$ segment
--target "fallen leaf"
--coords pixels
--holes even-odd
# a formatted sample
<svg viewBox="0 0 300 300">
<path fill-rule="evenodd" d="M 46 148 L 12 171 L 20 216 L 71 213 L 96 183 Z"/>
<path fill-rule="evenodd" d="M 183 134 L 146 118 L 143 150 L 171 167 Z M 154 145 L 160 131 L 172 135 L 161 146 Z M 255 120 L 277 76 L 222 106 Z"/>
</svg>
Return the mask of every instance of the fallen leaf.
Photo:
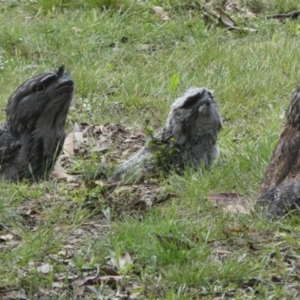
<svg viewBox="0 0 300 300">
<path fill-rule="evenodd" d="M 272 16 L 267 16 L 267 18 L 271 18 L 284 19 L 288 18 L 293 19 L 297 19 L 300 15 L 300 10 L 296 10 L 296 11 L 289 12 L 287 13 L 271 15 Z"/>
<path fill-rule="evenodd" d="M 210 27 L 215 25 L 227 28 L 229 30 L 235 30 L 241 32 L 247 32 L 245 31 L 252 32 L 257 32 L 257 29 L 246 27 L 242 27 L 237 25 L 236 23 L 223 9 L 216 7 L 213 9 L 209 8 L 204 5 L 201 6 L 202 10 L 202 15 L 204 20 L 206 24 Z"/>
<path fill-rule="evenodd" d="M 75 123 L 72 131 L 73 133 L 77 132 L 81 132 L 80 127 L 81 126 L 77 123 Z"/>
<path fill-rule="evenodd" d="M 112 283 L 120 280 L 124 278 L 124 276 L 120 275 L 116 275 L 118 276 L 88 276 L 82 279 L 77 279 L 72 282 L 72 285 L 80 286 L 85 285 L 97 284 L 102 282 L 104 281 L 108 283 Z"/>
<path fill-rule="evenodd" d="M 8 241 L 9 240 L 13 239 L 13 235 L 11 234 L 7 234 L 5 235 L 1 235 L 0 238 L 0 242 Z"/>
<path fill-rule="evenodd" d="M 65 285 L 66 284 L 62 281 L 58 281 L 60 282 L 53 282 L 52 284 L 52 288 L 59 288 L 60 289 L 64 287 Z"/>
<path fill-rule="evenodd" d="M 47 264 L 44 264 L 36 268 L 38 272 L 45 274 L 46 274 L 50 273 L 53 269 L 53 268 L 50 264 L 46 263 Z"/>
<path fill-rule="evenodd" d="M 227 14 L 221 9 L 217 8 L 215 8 L 215 10 L 219 17 L 219 21 L 227 28 L 230 30 L 234 30 L 242 32 L 245 31 L 253 32 L 257 32 L 257 29 L 252 28 L 248 27 L 244 27 L 238 26 L 234 20 Z"/>
<path fill-rule="evenodd" d="M 103 273 L 110 276 L 118 276 L 119 274 L 117 271 L 112 268 L 108 267 L 104 267 L 100 268 L 101 273 Z"/>
<path fill-rule="evenodd" d="M 119 258 L 119 267 L 121 271 L 125 266 L 125 265 L 130 264 L 132 264 L 132 260 L 128 252 L 127 251 L 124 255 Z"/>
<path fill-rule="evenodd" d="M 98 278 L 98 275 L 93 275 L 95 276 L 86 276 L 85 278 L 75 279 L 72 283 L 72 285 L 81 286 L 88 283 L 93 283 L 96 278 Z"/>
<path fill-rule="evenodd" d="M 74 133 L 72 132 L 66 136 L 63 147 L 63 152 L 67 157 L 71 157 L 74 156 Z"/>
<path fill-rule="evenodd" d="M 224 212 L 234 213 L 241 214 L 249 214 L 250 210 L 249 200 L 246 196 L 231 192 L 228 193 L 224 192 L 225 193 L 220 193 L 209 195 L 208 198 L 215 206 L 220 206 L 222 207 Z"/>
<path fill-rule="evenodd" d="M 74 292 L 76 296 L 83 296 L 85 291 L 86 286 L 85 288 L 85 286 L 80 286 L 74 285 L 73 290 L 74 288 Z"/>
<path fill-rule="evenodd" d="M 223 193 L 218 193 L 209 195 L 209 199 L 217 203 L 215 204 L 222 205 L 227 205 L 227 203 L 231 201 L 235 201 L 246 197 L 243 195 L 231 192 L 221 192 Z"/>
<path fill-rule="evenodd" d="M 140 296 L 142 292 L 133 292 L 135 293 L 131 293 L 129 297 L 129 299 L 138 299 Z"/>
<path fill-rule="evenodd" d="M 29 297 L 28 299 L 24 290 L 14 290 L 10 289 L 6 291 L 1 290 L 1 295 L 0 295 L 2 300 L 14 300 L 12 299 L 19 300 L 29 300 Z"/>
<path fill-rule="evenodd" d="M 213 251 L 214 253 L 221 254 L 230 254 L 233 252 L 221 249 L 217 249 Z"/>
<path fill-rule="evenodd" d="M 239 214 L 249 214 L 249 210 L 248 212 L 247 209 L 243 206 L 239 204 L 235 205 L 229 205 L 226 207 L 222 209 L 226 212 L 227 212 Z"/>
<path fill-rule="evenodd" d="M 236 28 L 237 26 L 237 25 L 234 20 L 227 15 L 223 10 L 219 8 L 215 8 L 214 10 L 216 11 L 220 19 L 225 26 L 231 28 Z"/>
<path fill-rule="evenodd" d="M 165 21 L 168 21 L 170 19 L 167 12 L 166 12 L 164 8 L 157 6 L 153 6 L 152 8 L 153 10 L 159 18 Z"/>
<path fill-rule="evenodd" d="M 101 283 L 102 281 L 111 282 L 115 282 L 120 280 L 124 278 L 124 276 L 123 275 L 120 275 L 116 276 L 102 276 L 98 277 L 99 281 L 98 279 L 97 283 Z"/>
<path fill-rule="evenodd" d="M 77 180 L 76 179 L 74 176 L 67 174 L 67 172 L 60 164 L 58 160 L 55 164 L 54 168 L 50 175 L 50 177 L 54 178 L 55 179 L 65 179 L 69 182 Z"/>
<path fill-rule="evenodd" d="M 143 51 L 154 51 L 156 50 L 156 46 L 153 44 L 142 44 L 137 46 L 138 50 Z"/>
<path fill-rule="evenodd" d="M 79 28 L 74 26 L 75 27 L 73 27 L 70 29 L 76 33 L 79 33 L 83 30 Z"/>
<path fill-rule="evenodd" d="M 78 150 L 79 150 L 80 146 L 84 143 L 83 133 L 81 132 L 74 132 L 73 135 L 73 153 Z"/>
<path fill-rule="evenodd" d="M 248 19 L 255 19 L 257 18 L 255 14 L 249 10 L 247 9 L 246 9 L 240 14 L 243 18 Z"/>
</svg>

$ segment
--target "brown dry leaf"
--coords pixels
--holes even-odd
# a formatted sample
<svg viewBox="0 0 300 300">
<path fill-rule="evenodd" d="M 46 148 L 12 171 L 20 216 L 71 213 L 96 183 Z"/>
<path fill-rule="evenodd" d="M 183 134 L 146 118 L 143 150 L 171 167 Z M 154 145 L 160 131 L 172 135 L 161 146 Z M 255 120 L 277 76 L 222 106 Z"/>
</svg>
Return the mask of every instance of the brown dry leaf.
<svg viewBox="0 0 300 300">
<path fill-rule="evenodd" d="M 272 16 L 267 16 L 267 18 L 271 18 L 284 19 L 288 18 L 292 19 L 296 19 L 299 18 L 300 14 L 300 10 L 296 10 L 296 11 L 289 12 L 287 13 L 271 15 Z"/>
<path fill-rule="evenodd" d="M 53 268 L 50 264 L 46 263 L 47 264 L 44 264 L 36 268 L 37 271 L 41 273 L 46 274 L 50 273 L 53 269 Z"/>
<path fill-rule="evenodd" d="M 119 274 L 117 271 L 112 268 L 108 267 L 104 267 L 100 268 L 101 273 L 103 273 L 110 276 L 118 276 Z"/>
<path fill-rule="evenodd" d="M 29 297 L 28 299 L 24 290 L 14 290 L 10 289 L 6 291 L 1 290 L 0 292 L 0 296 L 2 300 L 29 300 Z"/>
<path fill-rule="evenodd" d="M 100 276 L 96 279 L 98 279 L 97 282 L 98 283 L 100 283 L 104 281 L 110 283 L 114 283 L 114 282 L 122 280 L 122 279 L 126 277 L 122 275 L 117 275 L 119 276 Z"/>
<path fill-rule="evenodd" d="M 246 9 L 242 11 L 239 15 L 246 19 L 256 19 L 257 17 L 254 13 L 247 9 Z"/>
<path fill-rule="evenodd" d="M 74 292 L 76 296 L 83 296 L 85 291 L 85 286 L 78 286 L 74 285 L 73 290 L 74 288 Z"/>
<path fill-rule="evenodd" d="M 70 29 L 76 33 L 79 33 L 83 30 L 79 28 L 74 26 L 75 27 L 73 27 Z"/>
<path fill-rule="evenodd" d="M 234 30 L 242 32 L 248 31 L 249 32 L 257 32 L 257 29 L 255 29 L 247 27 L 242 27 L 238 26 L 234 20 L 222 9 L 217 7 L 215 7 L 211 9 L 205 6 L 202 6 L 202 14 L 205 22 L 209 25 L 215 25 L 227 28 L 229 30 Z"/>
<path fill-rule="evenodd" d="M 227 205 L 233 201 L 236 201 L 240 199 L 245 198 L 245 196 L 232 192 L 224 192 L 222 193 L 218 193 L 209 195 L 209 199 L 216 204 L 222 206 Z"/>
<path fill-rule="evenodd" d="M 114 194 L 117 196 L 119 196 L 123 194 L 128 193 L 128 194 L 134 192 L 136 192 L 138 188 L 138 186 L 136 185 L 119 185 L 121 186 L 116 186 L 116 188 L 114 190 Z"/>
<path fill-rule="evenodd" d="M 156 45 L 154 44 L 140 44 L 142 45 L 138 45 L 137 48 L 138 50 L 143 51 L 155 51 L 156 49 Z"/>
<path fill-rule="evenodd" d="M 121 271 L 125 266 L 125 265 L 132 264 L 132 260 L 128 252 L 127 251 L 124 255 L 119 258 L 119 267 Z"/>
<path fill-rule="evenodd" d="M 72 285 L 75 286 L 81 286 L 85 285 L 98 284 L 103 282 L 104 281 L 108 283 L 112 283 L 120 280 L 124 278 L 125 277 L 121 275 L 111 276 L 101 276 L 95 275 L 97 276 L 88 276 L 82 279 L 77 279 L 72 282 Z"/>
<path fill-rule="evenodd" d="M 221 254 L 230 254 L 233 252 L 221 249 L 217 249 L 213 251 L 214 253 Z"/>
<path fill-rule="evenodd" d="M 135 213 L 142 213 L 146 211 L 150 208 L 156 205 L 162 204 L 170 199 L 177 197 L 177 194 L 169 193 L 164 187 L 160 187 L 154 183 L 141 182 L 133 185 L 121 185 L 117 184 L 106 185 L 107 189 L 103 189 L 102 194 L 101 194 L 107 201 L 110 207 L 113 207 L 115 213 L 120 216 Z"/>
<path fill-rule="evenodd" d="M 236 193 L 229 192 L 229 193 L 225 192 L 224 193 L 220 193 L 209 195 L 208 198 L 214 205 L 215 206 L 222 206 L 224 212 L 242 214 L 249 214 L 250 212 L 249 199 L 245 195 L 241 195 Z"/>
<path fill-rule="evenodd" d="M 100 186 L 103 187 L 107 186 L 107 183 L 105 181 L 101 180 L 97 180 L 93 182 L 95 183 L 95 184 Z"/>
<path fill-rule="evenodd" d="M 222 8 L 225 10 L 232 12 L 234 12 L 238 10 L 236 0 L 224 0 L 222 3 Z"/>
<path fill-rule="evenodd" d="M 224 212 L 234 213 L 239 214 L 249 214 L 249 210 L 248 212 L 247 210 L 243 205 L 237 204 L 235 205 L 228 205 L 227 207 L 223 208 Z"/>
<path fill-rule="evenodd" d="M 56 291 L 47 289 L 45 288 L 41 288 L 41 287 L 37 290 L 39 290 L 39 294 L 44 296 L 43 297 L 44 300 L 46 295 L 48 297 L 45 299 L 49 299 L 50 296 L 52 300 L 55 295 L 57 298 L 58 294 Z"/>
<path fill-rule="evenodd" d="M 72 131 L 73 133 L 80 132 L 81 132 L 80 125 L 77 123 L 75 123 Z"/>
<path fill-rule="evenodd" d="M 130 253 L 125 253 L 125 254 L 119 257 L 113 257 L 109 256 L 106 258 L 107 262 L 107 266 L 109 266 L 112 268 L 106 267 L 105 270 L 102 268 L 100 269 L 103 274 L 103 272 L 108 275 L 112 275 L 116 276 L 120 274 L 115 270 L 120 270 L 124 269 L 125 266 L 129 264 L 132 264 L 132 260 L 129 254 Z M 114 273 L 116 274 L 113 274 Z"/>
<path fill-rule="evenodd" d="M 60 165 L 59 161 L 57 161 L 52 172 L 51 171 L 50 177 L 56 179 L 65 179 L 69 182 L 74 181 L 77 179 L 73 176 L 66 173 L 68 172 Z"/>
<path fill-rule="evenodd" d="M 84 144 L 84 141 L 83 132 L 74 132 L 73 135 L 73 152 L 74 152 L 78 151 L 82 144 Z"/>
<path fill-rule="evenodd" d="M 65 246 L 65 249 L 62 250 L 57 252 L 57 254 L 51 254 L 50 257 L 53 260 L 60 262 L 64 264 L 69 264 L 69 263 L 73 257 L 75 252 L 74 247 L 70 245 Z"/>
<path fill-rule="evenodd" d="M 243 27 L 239 28 L 236 28 L 241 31 L 245 31 L 257 33 L 259 31 L 257 29 L 248 27 Z"/>
<path fill-rule="evenodd" d="M 57 288 L 62 289 L 65 285 L 66 284 L 62 281 L 57 281 L 52 283 L 52 288 Z"/>
<path fill-rule="evenodd" d="M 97 146 L 93 147 L 92 151 L 97 152 L 104 154 L 108 151 L 111 146 L 111 144 L 108 138 L 104 136 L 100 136 L 98 140 L 96 140 L 96 145 Z"/>
<path fill-rule="evenodd" d="M 225 26 L 231 28 L 238 28 L 237 25 L 234 20 L 227 15 L 223 10 L 219 8 L 215 8 L 214 10 L 216 11 L 220 19 Z"/>
<path fill-rule="evenodd" d="M 165 21 L 168 21 L 170 19 L 168 15 L 168 11 L 167 13 L 164 8 L 157 6 L 153 6 L 152 8 L 153 10 L 159 18 Z"/>
<path fill-rule="evenodd" d="M 81 286 L 86 284 L 90 284 L 95 281 L 94 280 L 98 278 L 98 275 L 93 275 L 95 276 L 86 276 L 85 278 L 79 279 L 75 279 L 72 283 L 72 285 L 79 286 Z"/>
<path fill-rule="evenodd" d="M 12 240 L 14 236 L 11 234 L 7 234 L 5 235 L 1 235 L 0 238 L 0 243 L 5 241 Z"/>
<path fill-rule="evenodd" d="M 139 129 L 137 129 L 132 133 L 131 137 L 132 139 L 136 139 L 141 137 L 144 138 L 145 136 L 145 132 L 144 134 L 143 130 Z"/>
<path fill-rule="evenodd" d="M 253 32 L 257 32 L 257 29 L 255 29 L 247 27 L 241 27 L 236 24 L 234 20 L 221 9 L 217 8 L 215 8 L 215 12 L 217 13 L 219 17 L 219 21 L 227 28 L 230 30 L 245 31 Z"/>
<path fill-rule="evenodd" d="M 66 136 L 63 147 L 63 153 L 68 157 L 73 157 L 74 155 L 74 133 L 72 132 Z"/>
<path fill-rule="evenodd" d="M 43 210 L 43 203 L 44 201 L 40 199 L 26 199 L 17 207 L 16 212 L 22 218 L 25 223 L 27 227 L 34 231 L 36 230 L 36 224 L 37 220 L 41 218 L 41 213 Z"/>
<path fill-rule="evenodd" d="M 141 293 L 142 292 L 135 292 L 131 294 L 130 293 L 129 299 L 138 299 L 140 297 Z"/>
</svg>

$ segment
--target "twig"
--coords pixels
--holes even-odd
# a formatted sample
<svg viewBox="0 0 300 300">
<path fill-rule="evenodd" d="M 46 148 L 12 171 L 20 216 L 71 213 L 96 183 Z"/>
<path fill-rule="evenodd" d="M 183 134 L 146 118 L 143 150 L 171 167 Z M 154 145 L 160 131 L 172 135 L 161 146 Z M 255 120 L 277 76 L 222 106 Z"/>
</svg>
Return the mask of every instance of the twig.
<svg viewBox="0 0 300 300">
<path fill-rule="evenodd" d="M 267 18 L 273 18 L 282 19 L 286 18 L 297 19 L 300 15 L 300 10 L 296 10 L 298 11 L 293 11 L 288 13 L 278 14 L 267 16 Z"/>
</svg>

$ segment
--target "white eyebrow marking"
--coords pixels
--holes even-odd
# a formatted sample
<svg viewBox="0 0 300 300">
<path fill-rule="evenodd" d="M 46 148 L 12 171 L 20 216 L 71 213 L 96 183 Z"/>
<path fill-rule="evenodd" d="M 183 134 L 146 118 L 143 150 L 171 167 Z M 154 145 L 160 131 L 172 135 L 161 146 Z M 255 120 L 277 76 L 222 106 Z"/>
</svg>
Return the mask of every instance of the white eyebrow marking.
<svg viewBox="0 0 300 300">
<path fill-rule="evenodd" d="M 47 80 L 49 78 L 53 78 L 53 76 L 57 77 L 55 73 L 53 72 L 51 73 L 46 74 L 48 75 L 44 75 L 46 76 L 42 78 L 41 82 L 43 82 Z"/>
</svg>

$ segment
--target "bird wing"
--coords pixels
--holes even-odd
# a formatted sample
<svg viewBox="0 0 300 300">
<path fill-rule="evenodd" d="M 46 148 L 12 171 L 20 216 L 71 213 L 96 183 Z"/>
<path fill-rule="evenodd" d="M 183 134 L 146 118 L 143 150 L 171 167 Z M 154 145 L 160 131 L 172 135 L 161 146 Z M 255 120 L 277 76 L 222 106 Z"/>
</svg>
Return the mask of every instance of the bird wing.
<svg viewBox="0 0 300 300">
<path fill-rule="evenodd" d="M 18 151 L 21 147 L 21 142 L 9 132 L 4 128 L 0 128 L 0 164 L 4 164 L 11 160 L 12 159 L 17 155 Z"/>
</svg>

